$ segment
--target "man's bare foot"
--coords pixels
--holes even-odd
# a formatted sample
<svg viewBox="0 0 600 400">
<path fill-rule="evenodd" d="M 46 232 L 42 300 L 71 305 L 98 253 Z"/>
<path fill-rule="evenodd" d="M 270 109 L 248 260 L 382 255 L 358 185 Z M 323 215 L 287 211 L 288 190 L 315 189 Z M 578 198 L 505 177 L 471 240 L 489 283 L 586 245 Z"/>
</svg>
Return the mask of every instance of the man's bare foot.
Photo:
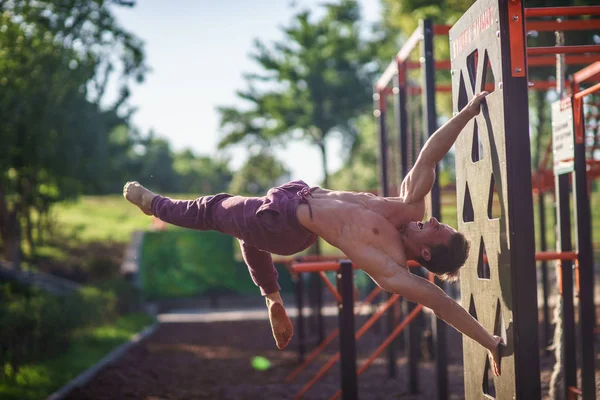
<svg viewBox="0 0 600 400">
<path fill-rule="evenodd" d="M 152 215 L 151 207 L 152 199 L 157 195 L 152 192 L 141 185 L 138 182 L 134 181 L 132 182 L 127 182 L 123 189 L 123 194 L 126 199 L 140 208 L 142 212 L 148 215 Z"/>
<path fill-rule="evenodd" d="M 277 346 L 280 350 L 286 348 L 290 341 L 293 335 L 293 325 L 287 314 L 279 296 L 279 299 L 266 298 L 267 306 L 269 310 L 269 318 L 271 325 L 274 338 Z"/>
</svg>

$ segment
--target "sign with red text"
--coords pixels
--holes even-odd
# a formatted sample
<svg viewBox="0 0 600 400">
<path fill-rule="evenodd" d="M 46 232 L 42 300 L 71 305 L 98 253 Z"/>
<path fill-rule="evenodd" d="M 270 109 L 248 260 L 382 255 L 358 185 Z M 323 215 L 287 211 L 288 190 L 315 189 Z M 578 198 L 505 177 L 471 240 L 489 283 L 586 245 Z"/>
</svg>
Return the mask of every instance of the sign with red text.
<svg viewBox="0 0 600 400">
<path fill-rule="evenodd" d="M 572 172 L 574 168 L 574 133 L 573 110 L 571 99 L 570 97 L 552 103 L 552 128 L 554 171 L 555 175 Z"/>
</svg>

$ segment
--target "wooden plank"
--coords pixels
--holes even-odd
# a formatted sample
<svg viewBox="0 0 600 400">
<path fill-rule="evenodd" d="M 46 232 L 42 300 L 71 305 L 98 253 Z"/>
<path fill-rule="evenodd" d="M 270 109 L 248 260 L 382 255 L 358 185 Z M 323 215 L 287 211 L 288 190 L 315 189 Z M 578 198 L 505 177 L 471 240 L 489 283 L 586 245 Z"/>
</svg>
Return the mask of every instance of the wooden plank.
<svg viewBox="0 0 600 400">
<path fill-rule="evenodd" d="M 491 372 L 487 372 L 487 350 L 466 336 L 463 340 L 466 399 L 481 399 L 486 389 L 498 399 L 527 399 L 540 398 L 539 358 L 531 356 L 531 349 L 537 349 L 537 305 L 535 279 L 535 256 L 531 186 L 531 175 L 521 173 L 530 169 L 526 77 L 514 76 L 511 69 L 510 23 L 515 23 L 514 18 L 508 19 L 508 0 L 477 0 L 450 31 L 454 112 L 458 112 L 474 95 L 485 88 L 486 76 L 493 74 L 496 89 L 488 95 L 479 115 L 466 126 L 456 142 L 456 174 L 458 226 L 472 244 L 470 255 L 461 273 L 461 293 L 463 306 L 471 311 L 487 330 L 503 337 L 508 345 L 502 363 L 502 376 L 491 378 Z M 490 219 L 488 209 L 493 195 L 499 196 L 500 218 Z M 478 272 L 478 266 L 485 262 L 485 255 L 489 266 L 489 273 Z M 469 207 L 465 207 L 467 184 L 471 201 Z M 524 47 L 511 51 L 526 54 Z M 493 179 L 496 189 L 496 195 L 490 188 Z M 470 218 L 462 218 L 465 211 L 471 213 Z M 485 254 L 479 249 L 485 247 Z"/>
</svg>

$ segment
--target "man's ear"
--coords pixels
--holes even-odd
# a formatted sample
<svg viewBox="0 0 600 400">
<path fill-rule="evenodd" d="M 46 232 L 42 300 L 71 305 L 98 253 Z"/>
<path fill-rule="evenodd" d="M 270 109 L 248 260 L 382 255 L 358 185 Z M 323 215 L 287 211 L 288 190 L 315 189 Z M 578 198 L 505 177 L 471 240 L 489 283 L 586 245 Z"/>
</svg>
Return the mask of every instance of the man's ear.
<svg viewBox="0 0 600 400">
<path fill-rule="evenodd" d="M 422 247 L 420 253 L 421 257 L 426 261 L 429 262 L 431 259 L 431 253 L 429 247 Z"/>
</svg>

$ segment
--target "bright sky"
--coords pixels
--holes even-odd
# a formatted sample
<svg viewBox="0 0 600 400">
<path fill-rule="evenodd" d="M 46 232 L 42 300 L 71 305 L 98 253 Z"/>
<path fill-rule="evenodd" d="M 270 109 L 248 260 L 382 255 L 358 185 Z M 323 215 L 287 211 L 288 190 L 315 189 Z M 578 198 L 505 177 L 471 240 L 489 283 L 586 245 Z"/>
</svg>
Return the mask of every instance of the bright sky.
<svg viewBox="0 0 600 400">
<path fill-rule="evenodd" d="M 292 0 L 182 0 L 175 2 L 152 0 L 138 0 L 135 8 L 116 7 L 115 12 L 121 24 L 128 30 L 144 40 L 148 64 L 152 70 L 143 84 L 134 87 L 130 103 L 139 108 L 132 121 L 146 134 L 151 128 L 170 141 L 173 149 L 191 148 L 198 154 L 216 156 L 219 137 L 219 117 L 216 106 L 241 104 L 234 92 L 246 88 L 242 74 L 256 69 L 248 57 L 254 39 L 258 38 L 267 43 L 280 39 L 282 35 L 279 28 L 288 24 L 293 14 L 301 8 L 309 7 L 317 12 L 323 0 L 295 0 L 296 9 L 291 7 Z M 317 149 L 304 144 L 289 144 L 278 155 L 291 171 L 293 179 L 303 179 L 310 185 L 318 185 L 322 178 L 320 157 Z M 375 21 L 379 15 L 379 0 L 360 0 L 364 19 Z M 329 144 L 329 172 L 340 168 L 339 145 L 334 142 Z M 232 168 L 237 169 L 245 160 L 245 151 L 240 148 L 228 152 L 232 155 Z"/>
</svg>

